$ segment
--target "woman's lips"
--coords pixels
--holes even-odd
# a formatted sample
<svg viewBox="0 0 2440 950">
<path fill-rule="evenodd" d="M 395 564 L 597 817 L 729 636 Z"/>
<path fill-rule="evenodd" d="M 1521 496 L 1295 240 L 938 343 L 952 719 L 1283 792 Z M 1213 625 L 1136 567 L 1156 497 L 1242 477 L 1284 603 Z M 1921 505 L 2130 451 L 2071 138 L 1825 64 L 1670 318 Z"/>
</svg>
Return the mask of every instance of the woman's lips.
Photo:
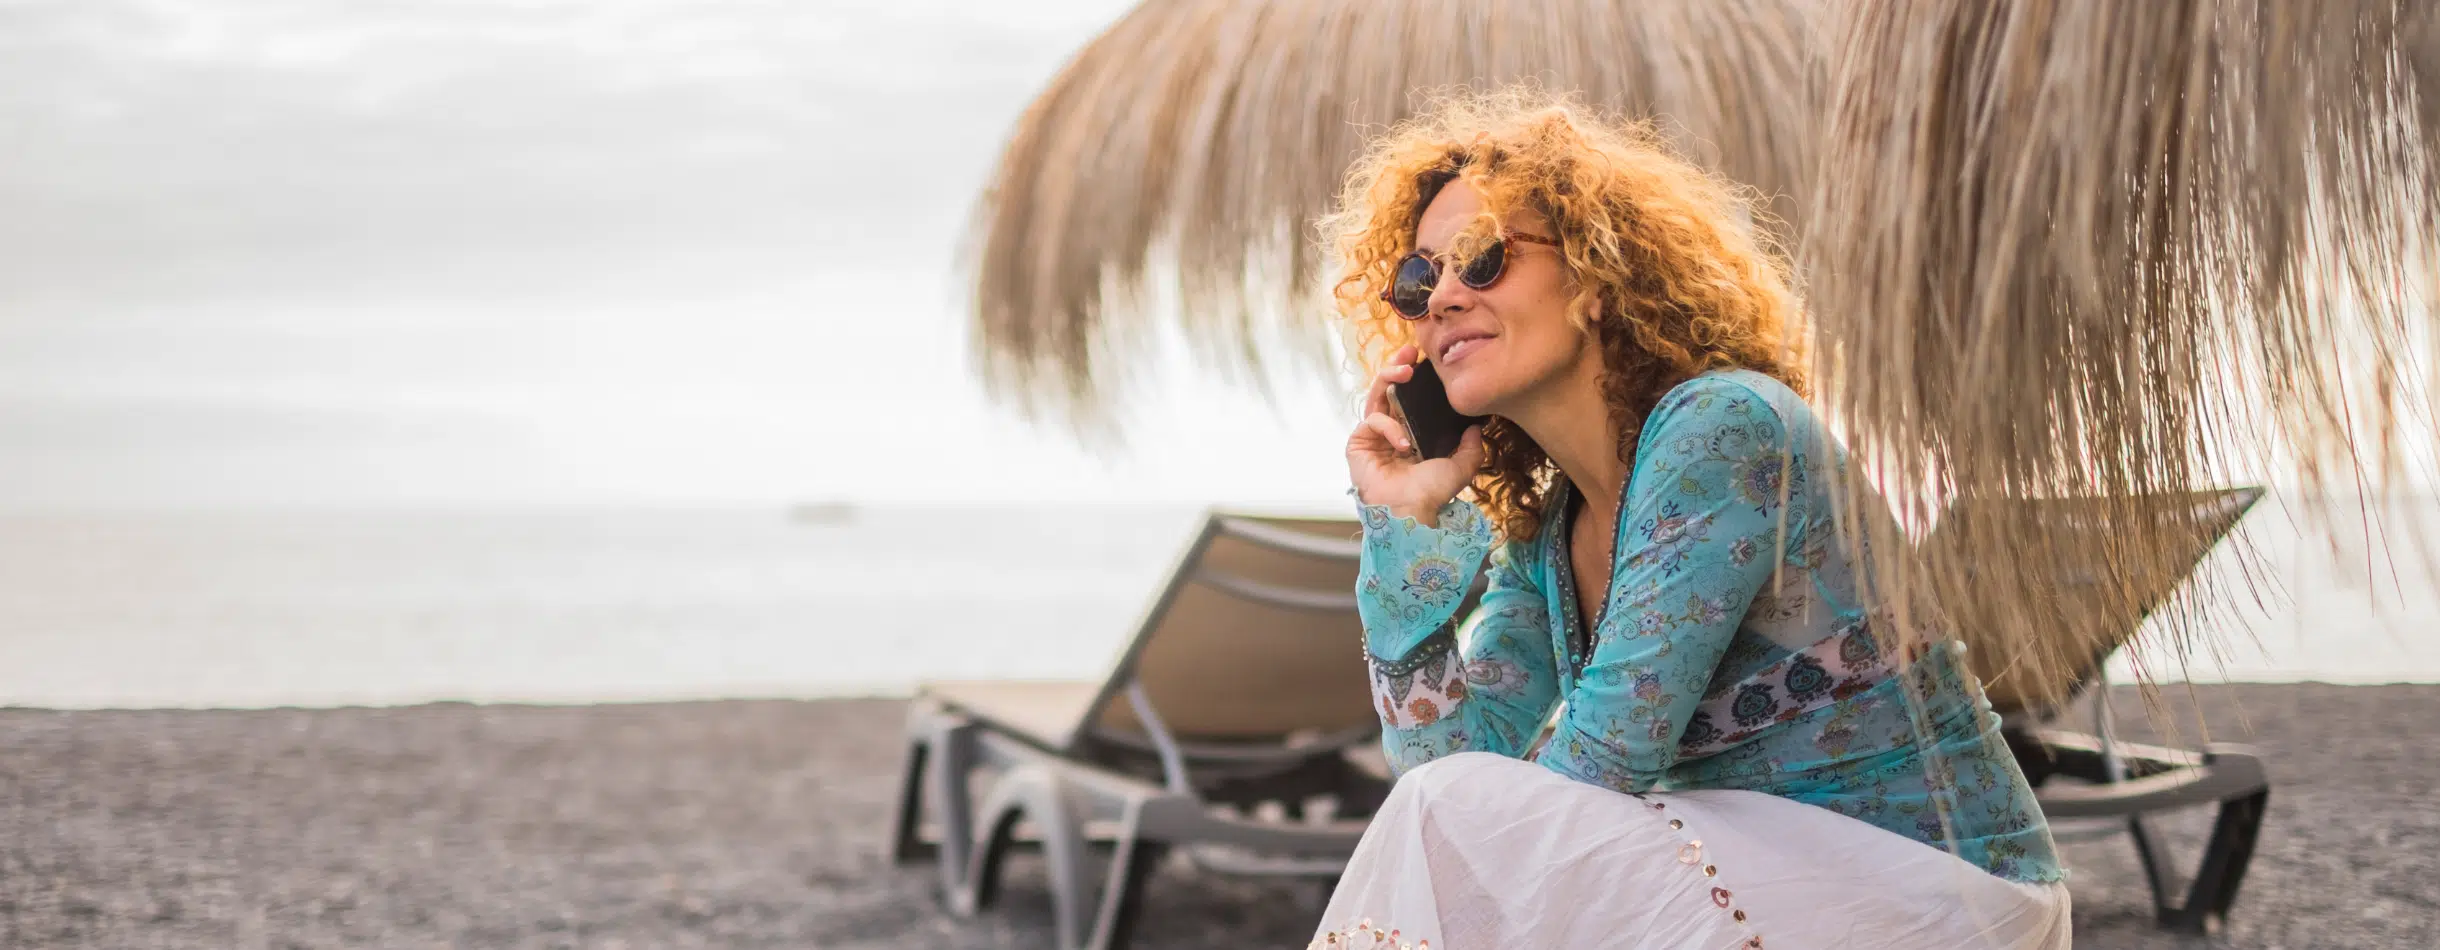
<svg viewBox="0 0 2440 950">
<path fill-rule="evenodd" d="M 1444 366 L 1454 363 L 1491 342 L 1493 337 L 1476 337 L 1462 340 L 1450 346 L 1442 355 L 1437 362 Z"/>
</svg>

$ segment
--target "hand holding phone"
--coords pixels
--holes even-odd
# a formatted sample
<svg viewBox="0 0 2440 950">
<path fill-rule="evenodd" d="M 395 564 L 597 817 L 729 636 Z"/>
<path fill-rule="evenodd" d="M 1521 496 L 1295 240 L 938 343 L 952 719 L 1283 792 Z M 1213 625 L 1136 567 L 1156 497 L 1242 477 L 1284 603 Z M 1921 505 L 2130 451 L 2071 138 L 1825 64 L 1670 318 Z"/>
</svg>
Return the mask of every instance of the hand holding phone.
<svg viewBox="0 0 2440 950">
<path fill-rule="evenodd" d="M 1480 424 L 1482 417 L 1463 416 L 1450 407 L 1437 375 L 1418 361 L 1414 346 L 1400 348 L 1368 388 L 1364 418 L 1349 439 L 1348 451 L 1351 479 L 1364 503 L 1388 505 L 1393 513 L 1435 525 L 1438 510 L 1478 475 L 1485 460 Z"/>
<path fill-rule="evenodd" d="M 1424 361 L 1411 364 L 1408 381 L 1388 385 L 1388 402 L 1394 416 L 1404 424 L 1417 451 L 1425 459 L 1449 458 L 1456 452 L 1468 428 L 1485 423 L 1489 417 L 1462 415 L 1449 402 L 1445 387 L 1433 363 Z"/>
</svg>

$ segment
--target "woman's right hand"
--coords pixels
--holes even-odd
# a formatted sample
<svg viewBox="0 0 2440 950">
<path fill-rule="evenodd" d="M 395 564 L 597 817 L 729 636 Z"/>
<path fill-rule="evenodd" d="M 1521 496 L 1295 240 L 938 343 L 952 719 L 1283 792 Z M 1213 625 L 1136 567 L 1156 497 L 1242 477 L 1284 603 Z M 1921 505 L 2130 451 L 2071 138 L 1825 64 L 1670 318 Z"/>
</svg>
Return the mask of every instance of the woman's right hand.
<svg viewBox="0 0 2440 950">
<path fill-rule="evenodd" d="M 1481 472 L 1485 459 L 1481 426 L 1469 426 L 1453 456 L 1440 459 L 1420 459 L 1404 426 L 1391 414 L 1387 387 L 1411 380 L 1418 350 L 1411 345 L 1400 348 L 1371 383 L 1365 399 L 1364 416 L 1349 439 L 1347 451 L 1351 479 L 1362 503 L 1387 505 L 1393 514 L 1412 518 L 1424 525 L 1436 525 L 1437 512 Z"/>
</svg>

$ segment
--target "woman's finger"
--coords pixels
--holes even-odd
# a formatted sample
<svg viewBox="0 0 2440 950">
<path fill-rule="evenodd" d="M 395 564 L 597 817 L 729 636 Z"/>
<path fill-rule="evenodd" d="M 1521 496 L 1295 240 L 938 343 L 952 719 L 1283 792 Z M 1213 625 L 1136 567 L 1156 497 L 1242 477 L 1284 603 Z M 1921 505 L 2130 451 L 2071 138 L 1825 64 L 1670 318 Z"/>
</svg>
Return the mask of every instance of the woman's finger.
<svg viewBox="0 0 2440 950">
<path fill-rule="evenodd" d="M 1392 384 L 1410 381 L 1414 372 L 1412 364 L 1393 363 L 1377 373 L 1368 389 L 1364 410 L 1366 414 L 1390 412 L 1386 388 Z"/>
<path fill-rule="evenodd" d="M 1376 412 L 1369 415 L 1363 420 L 1362 428 L 1371 432 L 1392 448 L 1400 455 L 1411 455 L 1414 450 L 1405 427 L 1388 414 Z"/>
<path fill-rule="evenodd" d="M 1359 419 L 1350 436 L 1349 444 L 1351 451 L 1357 451 L 1381 453 L 1396 453 L 1397 446 L 1390 436 L 1377 429 L 1373 424 L 1373 419 L 1382 414 L 1374 413 Z"/>
</svg>

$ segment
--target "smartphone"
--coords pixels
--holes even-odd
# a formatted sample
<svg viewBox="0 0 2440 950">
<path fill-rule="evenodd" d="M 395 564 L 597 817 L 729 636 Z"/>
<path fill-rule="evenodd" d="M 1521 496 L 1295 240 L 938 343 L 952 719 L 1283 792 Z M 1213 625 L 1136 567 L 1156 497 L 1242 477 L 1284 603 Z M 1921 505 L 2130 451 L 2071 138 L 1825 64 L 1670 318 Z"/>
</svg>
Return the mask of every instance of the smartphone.
<svg viewBox="0 0 2440 950">
<path fill-rule="evenodd" d="M 1431 362 L 1419 361 L 1413 365 L 1413 374 L 1408 382 L 1389 385 L 1387 396 L 1393 412 L 1405 426 L 1412 442 L 1424 459 L 1447 458 L 1455 453 L 1467 428 L 1487 421 L 1488 416 L 1472 416 L 1459 413 L 1450 405 L 1442 380 Z"/>
</svg>

